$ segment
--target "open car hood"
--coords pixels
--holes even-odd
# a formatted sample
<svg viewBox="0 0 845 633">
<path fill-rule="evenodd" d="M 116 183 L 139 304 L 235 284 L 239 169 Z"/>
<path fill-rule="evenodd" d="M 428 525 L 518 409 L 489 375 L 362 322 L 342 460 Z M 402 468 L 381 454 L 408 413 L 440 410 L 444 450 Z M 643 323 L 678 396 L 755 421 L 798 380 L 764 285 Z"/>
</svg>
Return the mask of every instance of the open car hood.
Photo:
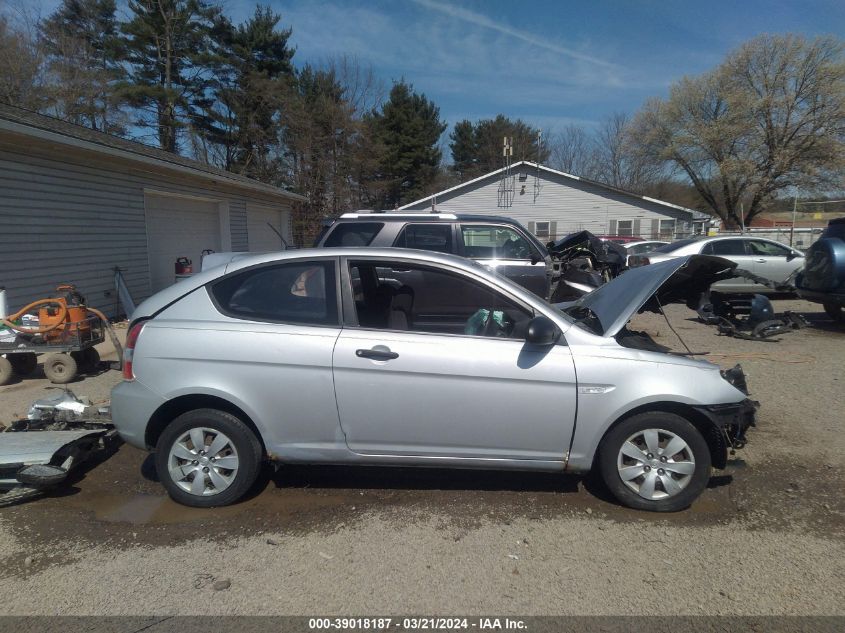
<svg viewBox="0 0 845 633">
<path fill-rule="evenodd" d="M 701 295 L 713 283 L 734 277 L 737 264 L 723 258 L 704 255 L 691 255 L 631 269 L 581 298 L 566 309 L 567 313 L 577 318 L 591 313 L 593 322 L 601 335 L 607 337 L 614 337 L 637 312 L 645 310 L 658 311 L 661 305 L 682 302 L 695 308 Z"/>
</svg>

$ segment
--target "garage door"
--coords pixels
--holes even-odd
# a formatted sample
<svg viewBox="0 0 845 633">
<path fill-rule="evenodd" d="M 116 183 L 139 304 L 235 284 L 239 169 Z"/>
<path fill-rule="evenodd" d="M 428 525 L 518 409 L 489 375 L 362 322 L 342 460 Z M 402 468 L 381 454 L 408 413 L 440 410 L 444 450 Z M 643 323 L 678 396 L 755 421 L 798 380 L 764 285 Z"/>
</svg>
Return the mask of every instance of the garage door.
<svg viewBox="0 0 845 633">
<path fill-rule="evenodd" d="M 282 234 L 287 242 L 291 242 L 289 234 L 289 212 L 285 210 L 248 206 L 247 211 L 247 223 L 249 251 L 256 252 L 276 251 L 284 249 L 282 242 L 276 232 L 269 227 L 271 226 Z"/>
<path fill-rule="evenodd" d="M 206 249 L 221 251 L 220 218 L 218 203 L 175 197 L 146 194 L 145 203 L 151 288 L 154 293 L 174 283 L 174 264 L 177 258 L 186 257 L 193 261 L 194 272 L 200 271 L 201 252 Z"/>
</svg>

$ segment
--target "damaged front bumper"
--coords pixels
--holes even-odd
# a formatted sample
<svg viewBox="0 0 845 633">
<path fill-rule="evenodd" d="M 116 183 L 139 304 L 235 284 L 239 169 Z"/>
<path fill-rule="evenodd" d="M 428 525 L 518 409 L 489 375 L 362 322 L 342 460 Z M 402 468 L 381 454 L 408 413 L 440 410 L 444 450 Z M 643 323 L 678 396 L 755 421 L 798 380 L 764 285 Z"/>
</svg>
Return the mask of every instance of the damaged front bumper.
<svg viewBox="0 0 845 633">
<path fill-rule="evenodd" d="M 723 469 L 727 466 L 728 454 L 733 454 L 735 450 L 743 448 L 746 443 L 746 432 L 749 427 L 756 426 L 756 411 L 759 407 L 759 403 L 750 399 L 746 399 L 740 402 L 725 404 L 699 406 L 693 408 L 712 423 L 711 431 L 707 440 L 711 447 L 711 453 L 713 457 L 713 467 Z"/>
</svg>

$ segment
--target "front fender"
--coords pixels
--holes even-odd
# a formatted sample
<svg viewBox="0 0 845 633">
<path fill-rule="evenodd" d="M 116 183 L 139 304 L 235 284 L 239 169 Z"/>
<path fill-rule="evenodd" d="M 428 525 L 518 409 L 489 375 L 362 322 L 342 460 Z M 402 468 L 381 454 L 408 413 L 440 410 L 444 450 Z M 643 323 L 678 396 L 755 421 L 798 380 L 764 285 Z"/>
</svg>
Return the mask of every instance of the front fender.
<svg viewBox="0 0 845 633">
<path fill-rule="evenodd" d="M 567 465 L 568 470 L 585 471 L 591 468 L 597 448 L 609 428 L 616 422 L 637 410 L 645 410 L 652 404 L 659 408 L 668 406 L 689 407 L 741 403 L 748 397 L 723 379 L 716 365 L 694 361 L 680 362 L 656 362 L 654 358 L 666 358 L 661 354 L 632 351 L 631 357 L 626 358 L 627 349 L 616 353 L 593 355 L 579 354 L 575 356 L 578 379 L 578 413 Z M 602 385 L 599 389 L 591 387 Z"/>
</svg>

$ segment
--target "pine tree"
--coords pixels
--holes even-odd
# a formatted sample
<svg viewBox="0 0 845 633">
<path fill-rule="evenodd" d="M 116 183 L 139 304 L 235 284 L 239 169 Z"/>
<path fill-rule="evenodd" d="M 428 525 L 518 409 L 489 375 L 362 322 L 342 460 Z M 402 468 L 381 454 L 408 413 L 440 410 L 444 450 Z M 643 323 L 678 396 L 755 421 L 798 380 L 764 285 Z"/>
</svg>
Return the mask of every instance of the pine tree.
<svg viewBox="0 0 845 633">
<path fill-rule="evenodd" d="M 48 56 L 48 70 L 52 78 L 48 92 L 57 115 L 74 123 L 110 133 L 124 133 L 123 119 L 115 92 L 115 84 L 123 78 L 122 47 L 115 12 L 115 0 L 64 0 L 55 12 L 40 24 L 40 35 Z"/>
<path fill-rule="evenodd" d="M 276 175 L 282 140 L 282 114 L 286 104 L 293 98 L 295 72 L 291 61 L 295 51 L 287 46 L 292 29 L 279 29 L 280 16 L 267 7 L 258 6 L 250 19 L 236 27 L 223 18 L 213 33 L 216 53 L 211 62 L 212 72 L 211 87 L 203 102 L 203 117 L 199 124 L 205 138 L 216 148 L 217 160 L 224 168 L 270 182 Z"/>
<path fill-rule="evenodd" d="M 122 93 L 130 105 L 138 109 L 141 115 L 136 125 L 154 129 L 160 147 L 178 154 L 180 130 L 195 126 L 202 117 L 202 104 L 209 88 L 210 75 L 216 52 L 212 35 L 222 19 L 222 11 L 202 0 L 130 0 L 128 4 L 132 19 L 122 25 L 129 69 L 129 76 L 122 89 Z"/>
<path fill-rule="evenodd" d="M 451 150 L 453 161 L 452 169 L 462 182 L 467 180 L 477 173 L 478 153 L 474 124 L 467 120 L 463 120 L 455 125 L 450 135 L 451 142 L 449 146 Z"/>
<path fill-rule="evenodd" d="M 368 121 L 376 141 L 383 149 L 375 178 L 384 183 L 384 193 L 376 203 L 380 208 L 390 207 L 408 202 L 423 196 L 437 175 L 441 157 L 438 141 L 447 125 L 439 120 L 439 108 L 422 94 L 415 93 L 411 84 L 401 81 L 394 84 L 387 101 L 379 111 L 373 111 Z"/>
<path fill-rule="evenodd" d="M 539 130 L 518 119 L 514 121 L 500 114 L 494 119 L 480 120 L 474 126 L 468 122 L 462 122 L 461 135 L 468 139 L 471 129 L 472 135 L 471 143 L 464 140 L 457 144 L 461 164 L 471 166 L 461 173 L 463 181 L 503 167 L 503 140 L 506 136 L 512 145 L 514 161 L 525 160 L 542 163 L 547 161 L 549 154 L 548 148 L 538 146 L 537 137 Z M 453 148 L 453 160 L 458 161 Z M 458 139 L 453 138 L 456 144 Z"/>
</svg>

